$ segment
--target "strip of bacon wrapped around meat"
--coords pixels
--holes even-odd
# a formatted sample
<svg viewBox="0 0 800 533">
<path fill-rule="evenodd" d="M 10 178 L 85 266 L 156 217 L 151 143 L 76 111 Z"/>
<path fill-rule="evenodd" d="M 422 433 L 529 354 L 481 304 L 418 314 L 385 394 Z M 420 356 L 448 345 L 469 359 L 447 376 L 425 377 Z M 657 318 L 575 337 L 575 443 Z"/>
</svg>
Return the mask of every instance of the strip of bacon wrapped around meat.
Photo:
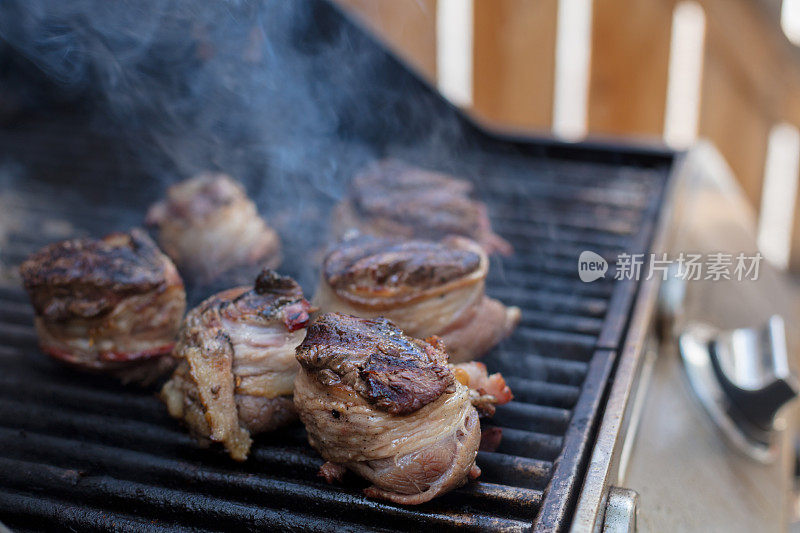
<svg viewBox="0 0 800 533">
<path fill-rule="evenodd" d="M 275 429 L 297 419 L 292 399 L 295 376 L 299 368 L 294 349 L 303 341 L 312 308 L 303 297 L 302 290 L 294 280 L 265 269 L 258 277 L 254 287 L 240 287 L 221 292 L 209 298 L 189 312 L 183 324 L 173 356 L 180 361 L 171 378 L 162 388 L 161 397 L 173 417 L 183 420 L 193 434 L 202 441 L 221 442 L 233 459 L 246 460 L 252 442 L 251 435 Z"/>
<path fill-rule="evenodd" d="M 519 322 L 520 310 L 516 307 L 508 307 L 485 295 L 485 282 L 489 266 L 488 257 L 474 241 L 461 237 L 451 237 L 439 242 L 359 236 L 336 245 L 324 259 L 321 279 L 313 302 L 323 312 L 338 312 L 369 318 L 383 316 L 391 320 L 407 334 L 419 338 L 426 338 L 435 335 L 442 338 L 450 356 L 451 362 L 464 362 L 480 357 L 511 333 Z"/>
<path fill-rule="evenodd" d="M 475 462 L 481 438 L 479 416 L 472 402 L 474 394 L 460 379 L 471 380 L 468 370 L 458 379 L 438 341 L 434 339 L 429 342 L 409 337 L 385 318 L 364 319 L 336 313 L 323 314 L 309 327 L 306 338 L 297 350 L 297 358 L 302 367 L 296 378 L 294 402 L 311 444 L 327 462 L 319 472 L 330 481 L 349 469 L 373 484 L 365 490 L 365 495 L 402 504 L 420 504 L 462 485 L 481 473 Z"/>
<path fill-rule="evenodd" d="M 35 313 L 35 326 L 42 350 L 57 359 L 81 369 L 111 373 L 126 381 L 150 382 L 172 368 L 171 353 L 186 304 L 184 285 L 173 263 L 142 230 L 135 229 L 128 233 L 113 233 L 101 239 L 75 239 L 52 244 L 30 256 L 20 267 L 23 284 L 30 297 Z"/>
</svg>

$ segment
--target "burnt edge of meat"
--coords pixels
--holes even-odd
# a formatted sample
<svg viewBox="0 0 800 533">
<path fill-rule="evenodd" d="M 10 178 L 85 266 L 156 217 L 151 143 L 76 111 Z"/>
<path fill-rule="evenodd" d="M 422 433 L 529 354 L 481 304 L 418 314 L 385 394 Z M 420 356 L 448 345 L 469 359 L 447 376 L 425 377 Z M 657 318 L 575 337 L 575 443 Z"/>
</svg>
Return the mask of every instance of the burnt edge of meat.
<svg viewBox="0 0 800 533">
<path fill-rule="evenodd" d="M 323 269 L 325 280 L 335 289 L 346 289 L 353 286 L 370 287 L 406 287 L 422 289 L 438 286 L 473 273 L 480 267 L 481 258 L 477 253 L 442 243 L 422 240 L 405 240 L 376 237 L 365 235 L 341 242 L 325 258 Z"/>
<path fill-rule="evenodd" d="M 302 289 L 294 279 L 288 276 L 282 276 L 273 270 L 264 268 L 256 278 L 254 289 L 259 295 L 267 294 L 284 295 L 288 298 L 298 299 L 303 297 Z"/>
<path fill-rule="evenodd" d="M 282 276 L 269 269 L 263 269 L 256 280 L 253 290 L 240 289 L 240 293 L 231 299 L 227 298 L 231 291 L 225 291 L 210 298 L 201 304 L 201 314 L 217 308 L 224 314 L 227 307 L 234 307 L 240 312 L 250 312 L 268 319 L 281 319 L 290 332 L 306 327 L 310 319 L 310 313 L 315 310 L 304 297 L 302 289 L 296 281 L 288 276 Z"/>
<path fill-rule="evenodd" d="M 101 239 L 73 239 L 52 244 L 33 254 L 21 264 L 20 271 L 25 288 L 31 296 L 32 303 L 37 314 L 56 320 L 66 319 L 72 316 L 91 318 L 110 312 L 123 298 L 163 288 L 167 282 L 164 273 L 164 256 L 149 236 L 142 230 L 136 228 L 127 233 L 113 233 Z"/>
<path fill-rule="evenodd" d="M 447 355 L 438 345 L 404 335 L 394 324 L 385 318 L 365 319 L 337 313 L 328 313 L 321 316 L 308 328 L 306 338 L 297 350 L 297 359 L 306 371 L 313 374 L 325 385 L 348 385 L 374 407 L 395 415 L 410 414 L 439 398 L 442 394 L 454 390 L 454 375 L 447 365 Z"/>
</svg>

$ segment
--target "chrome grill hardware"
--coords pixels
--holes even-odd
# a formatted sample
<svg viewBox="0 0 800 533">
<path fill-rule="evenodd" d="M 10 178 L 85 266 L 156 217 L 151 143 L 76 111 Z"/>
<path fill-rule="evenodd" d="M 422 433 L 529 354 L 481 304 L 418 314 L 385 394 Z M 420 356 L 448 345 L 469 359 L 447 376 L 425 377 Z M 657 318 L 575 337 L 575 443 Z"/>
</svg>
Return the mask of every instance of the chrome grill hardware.
<svg viewBox="0 0 800 533">
<path fill-rule="evenodd" d="M 603 533 L 631 533 L 636 531 L 637 527 L 637 517 L 639 498 L 638 494 L 633 490 L 616 487 L 610 487 L 608 495 L 608 500 L 605 512 L 603 529 Z"/>
<path fill-rule="evenodd" d="M 773 431 L 779 409 L 797 396 L 799 389 L 797 381 L 789 369 L 784 322 L 780 316 L 774 315 L 763 328 L 741 328 L 729 331 L 720 331 L 710 326 L 697 323 L 690 324 L 679 338 L 679 348 L 688 379 L 698 400 L 727 440 L 737 449 L 752 459 L 762 462 L 772 462 L 775 458 Z"/>
</svg>

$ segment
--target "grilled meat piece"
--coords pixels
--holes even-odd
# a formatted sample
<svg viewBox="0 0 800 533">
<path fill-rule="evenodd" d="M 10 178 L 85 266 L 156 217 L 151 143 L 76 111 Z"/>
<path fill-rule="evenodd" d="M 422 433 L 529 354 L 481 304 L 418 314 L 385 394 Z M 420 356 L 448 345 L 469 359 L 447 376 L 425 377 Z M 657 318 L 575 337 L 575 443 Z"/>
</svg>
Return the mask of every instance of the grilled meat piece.
<svg viewBox="0 0 800 533">
<path fill-rule="evenodd" d="M 173 417 L 183 420 L 199 440 L 221 442 L 234 460 L 245 460 L 250 450 L 252 434 L 271 430 L 297 419 L 291 397 L 295 376 L 299 367 L 295 357 L 295 349 L 304 338 L 312 307 L 303 297 L 302 290 L 293 279 L 265 269 L 257 279 L 254 287 L 240 287 L 221 292 L 209 298 L 189 312 L 181 328 L 178 343 L 172 355 L 180 361 L 171 379 L 162 388 L 161 397 Z"/>
<path fill-rule="evenodd" d="M 470 400 L 470 390 L 458 381 L 447 363 L 447 355 L 436 344 L 411 338 L 386 319 L 363 319 L 335 313 L 321 315 L 309 328 L 306 338 L 297 350 L 297 358 L 302 367 L 296 379 L 294 401 L 299 415 L 306 428 L 310 444 L 329 462 L 320 472 L 329 480 L 338 477 L 343 466 L 370 481 L 373 485 L 365 490 L 366 495 L 403 504 L 419 504 L 464 484 L 468 478 L 480 475 L 475 460 L 480 440 L 479 416 Z"/>
<path fill-rule="evenodd" d="M 113 233 L 99 240 L 89 239 L 70 240 L 52 244 L 29 257 L 20 267 L 21 276 L 35 311 L 35 325 L 43 351 L 58 359 L 80 368 L 112 373 L 126 381 L 150 382 L 171 367 L 169 357 L 161 357 L 171 352 L 184 310 L 186 300 L 184 286 L 174 265 L 142 230 L 135 229 L 128 233 Z"/>
<path fill-rule="evenodd" d="M 492 232 L 485 205 L 470 198 L 472 184 L 445 174 L 414 167 L 396 159 L 387 159 L 375 163 L 353 179 L 348 198 L 337 207 L 334 214 L 334 225 L 336 236 L 341 238 L 354 230 L 360 233 L 385 236 L 438 240 L 450 235 L 458 235 L 471 238 L 480 244 L 487 253 L 511 254 L 513 250 L 508 242 Z"/>
<path fill-rule="evenodd" d="M 489 261 L 483 250 L 474 242 L 462 237 L 450 237 L 440 242 L 395 239 L 361 236 L 339 244 L 325 257 L 321 279 L 314 302 L 323 312 L 339 312 L 364 317 L 386 316 L 409 335 L 420 338 L 436 335 L 441 337 L 453 362 L 461 362 L 480 357 L 513 331 L 521 316 L 517 307 L 506 307 L 501 303 L 486 296 L 484 291 Z"/>
<path fill-rule="evenodd" d="M 278 236 L 259 215 L 254 204 L 247 196 L 242 186 L 224 174 L 205 173 L 172 186 L 167 190 L 167 197 L 153 205 L 149 210 L 146 221 L 156 234 L 159 244 L 181 269 L 193 279 L 203 283 L 212 281 L 224 274 L 246 275 L 249 280 L 262 268 L 276 268 L 281 261 L 280 244 Z"/>
</svg>

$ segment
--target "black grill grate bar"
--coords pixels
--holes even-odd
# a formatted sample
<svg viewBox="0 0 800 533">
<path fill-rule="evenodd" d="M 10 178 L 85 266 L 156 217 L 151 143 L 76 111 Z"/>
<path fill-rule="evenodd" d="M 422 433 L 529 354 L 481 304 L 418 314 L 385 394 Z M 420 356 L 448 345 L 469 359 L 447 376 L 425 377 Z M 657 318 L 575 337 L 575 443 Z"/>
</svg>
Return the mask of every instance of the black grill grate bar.
<svg viewBox="0 0 800 533">
<path fill-rule="evenodd" d="M 526 224 L 518 221 L 497 219 L 493 221 L 493 229 L 506 238 L 514 241 L 537 240 L 564 242 L 573 246 L 578 246 L 594 250 L 623 250 L 629 245 L 630 236 L 598 231 L 593 231 L 589 228 L 578 229 L 574 228 L 563 228 L 555 224 L 546 222 Z"/>
<path fill-rule="evenodd" d="M 25 191 L 24 187 L 17 187 L 12 201 L 0 197 L 0 205 L 25 219 L 44 220 L 63 220 L 71 222 L 77 222 L 88 227 L 94 227 L 101 230 L 106 222 L 117 222 L 121 219 L 137 216 L 144 222 L 144 213 L 135 213 L 129 210 L 95 202 L 91 203 L 91 209 L 83 210 L 75 209 L 75 204 L 58 200 L 73 194 L 62 186 L 48 194 L 42 194 L 42 191 L 36 190 Z M 26 240 L 30 242 L 36 235 L 27 232 L 29 236 Z M 82 198 L 78 194 L 73 198 Z M 117 194 L 123 194 L 122 190 Z"/>
<path fill-rule="evenodd" d="M 553 435 L 519 430 L 507 427 L 498 428 L 502 431 L 502 438 L 496 451 L 504 454 L 532 458 L 541 458 L 551 462 L 556 460 L 560 452 L 563 445 L 563 437 L 559 435 Z M 497 428 L 493 424 L 488 423 L 483 427 L 488 428 Z"/>
<path fill-rule="evenodd" d="M 522 219 L 496 217 L 493 221 L 493 227 L 502 235 L 513 232 L 512 228 L 516 228 L 517 235 L 521 234 L 530 235 L 537 231 L 544 230 L 548 232 L 547 238 L 563 240 L 573 243 L 598 241 L 598 244 L 612 246 L 616 243 L 625 242 L 636 230 L 636 224 L 623 221 L 615 221 L 605 220 L 595 217 L 572 217 L 556 215 L 550 218 L 551 213 L 542 213 L 538 216 Z"/>
<path fill-rule="evenodd" d="M 651 172 L 632 168 L 629 174 L 623 176 L 619 167 L 604 170 L 595 162 L 591 164 L 591 168 L 587 169 L 587 163 L 577 163 L 573 165 L 570 161 L 560 160 L 557 165 L 550 166 L 528 158 L 527 161 L 519 163 L 516 168 L 512 167 L 505 161 L 501 168 L 508 170 L 500 173 L 501 178 L 494 185 L 491 180 L 485 180 L 479 183 L 480 191 L 492 191 L 496 189 L 502 189 L 501 185 L 508 184 L 507 189 L 516 190 L 523 187 L 530 181 L 529 176 L 534 175 L 536 183 L 549 184 L 557 186 L 562 184 L 578 188 L 596 188 L 600 187 L 612 191 L 620 191 L 632 195 L 646 195 L 650 193 L 653 187 L 659 185 L 658 177 Z"/>
<path fill-rule="evenodd" d="M 607 303 L 604 299 L 583 296 L 559 294 L 543 290 L 536 290 L 522 289 L 498 283 L 491 283 L 489 290 L 491 296 L 503 301 L 513 301 L 516 305 L 524 307 L 527 315 L 528 310 L 561 313 L 576 316 L 585 316 L 595 318 L 603 318 L 607 308 Z"/>
<path fill-rule="evenodd" d="M 296 528 L 308 531 L 356 531 L 353 526 L 328 517 L 323 521 L 307 514 L 258 507 L 198 494 L 188 494 L 178 490 L 152 486 L 131 481 L 121 481 L 106 475 L 83 475 L 78 471 L 34 463 L 22 462 L 0 458 L 0 477 L 5 485 L 44 492 L 62 499 L 71 499 L 118 512 L 131 512 L 139 516 L 156 519 L 166 516 L 198 528 L 207 527 L 222 530 L 235 519 L 240 527 L 253 531 L 271 527 L 284 530 Z"/>
<path fill-rule="evenodd" d="M 553 467 L 553 462 L 531 459 L 502 453 L 481 451 L 478 455 L 478 463 L 481 469 L 481 477 L 488 480 L 500 479 L 507 484 L 518 487 L 538 489 L 544 489 L 551 476 Z"/>
<path fill-rule="evenodd" d="M 27 303 L 12 301 L 7 301 L 0 298 L 0 321 L 25 321 L 24 323 L 29 324 L 33 318 L 33 308 Z"/>
<path fill-rule="evenodd" d="M 613 233 L 631 233 L 621 228 L 630 228 L 641 221 L 647 210 L 643 209 L 591 204 L 584 203 L 575 197 L 567 201 L 539 198 L 534 195 L 524 196 L 517 194 L 506 194 L 492 200 L 496 202 L 502 202 L 506 208 L 496 215 L 496 219 L 508 221 L 518 221 L 525 224 L 544 222 L 561 225 L 567 228 L 588 228 L 603 229 Z M 599 225 L 591 226 L 588 222 L 594 222 Z"/>
<path fill-rule="evenodd" d="M 640 220 L 647 208 L 615 205 L 593 198 L 593 191 L 585 189 L 588 194 L 583 194 L 579 191 L 573 198 L 566 194 L 558 198 L 551 198 L 535 195 L 536 186 L 526 195 L 511 191 L 502 192 L 492 199 L 495 204 L 501 202 L 508 207 L 496 216 L 508 220 L 540 221 L 544 215 L 555 214 L 554 222 L 570 221 L 570 217 L 580 218 L 587 220 L 592 218 L 631 222 Z M 613 197 L 613 190 L 606 194 Z M 581 196 L 587 197 L 588 201 L 584 201 Z"/>
<path fill-rule="evenodd" d="M 601 394 L 612 374 L 612 369 L 616 355 L 614 351 L 598 350 L 593 358 L 587 373 L 587 379 L 573 411 L 573 416 L 584 423 L 570 425 L 564 435 L 565 443 L 559 460 L 556 462 L 553 479 L 548 488 L 548 498 L 543 503 L 542 508 L 537 518 L 536 530 L 550 531 L 555 523 L 559 529 L 566 528 L 570 519 L 570 512 L 578 497 L 577 489 L 583 481 L 578 474 L 585 466 L 584 462 L 588 462 L 588 450 L 592 445 L 589 437 L 594 431 L 602 412 L 601 407 L 605 400 Z"/>
<path fill-rule="evenodd" d="M 554 407 L 571 408 L 577 400 L 580 390 L 579 386 L 569 385 L 565 385 L 543 381 L 538 381 L 512 376 L 505 377 L 506 382 L 513 392 L 515 399 L 529 403 L 554 406 Z"/>
<path fill-rule="evenodd" d="M 545 254 L 530 253 L 523 256 L 514 256 L 505 260 L 503 268 L 505 272 L 530 273 L 535 273 L 549 277 L 560 278 L 571 282 L 577 287 L 579 283 L 583 284 L 578 276 L 579 254 L 572 257 L 550 257 Z M 607 277 L 594 282 L 599 285 L 612 285 L 610 282 L 611 278 Z M 618 255 L 613 253 L 608 261 L 610 267 L 615 264 Z M 597 251 L 593 248 L 588 247 L 584 250 Z"/>
<path fill-rule="evenodd" d="M 548 359 L 555 360 L 559 358 L 565 359 L 564 363 L 585 362 L 591 357 L 592 351 L 597 342 L 597 336 L 577 333 L 552 330 L 536 329 L 523 326 L 515 332 L 516 337 L 506 342 L 509 347 L 525 349 L 527 353 L 537 354 L 536 356 L 520 355 L 519 359 L 526 359 L 532 357 L 537 357 L 541 354 L 547 354 Z"/>
<path fill-rule="evenodd" d="M 0 304 L 4 304 L 8 302 L 19 304 L 25 304 L 31 311 L 29 300 L 24 292 L 17 286 L 12 288 L 0 287 Z"/>
<path fill-rule="evenodd" d="M 633 210 L 638 210 L 647 206 L 648 196 L 643 192 L 623 190 L 619 188 L 611 188 L 607 189 L 594 186 L 524 180 L 515 183 L 514 180 L 505 180 L 502 184 L 495 185 L 491 182 L 481 186 L 482 190 L 494 196 L 497 200 L 502 199 L 509 201 L 518 198 L 525 198 L 529 195 L 534 195 L 539 199 L 550 199 L 562 202 L 577 202 L 594 206 L 608 206 L 614 208 L 625 208 Z"/>
<path fill-rule="evenodd" d="M 493 421 L 496 425 L 509 428 L 539 432 L 555 435 L 562 435 L 569 423 L 571 415 L 570 410 L 553 407 L 548 407 L 514 401 L 501 406 L 497 406 Z"/>
<path fill-rule="evenodd" d="M 133 481 L 147 485 L 160 484 L 169 489 L 184 489 L 200 486 L 213 497 L 222 496 L 252 503 L 267 500 L 282 508 L 322 517 L 335 507 L 346 504 L 350 510 L 358 514 L 357 520 L 372 523 L 378 519 L 408 523 L 420 520 L 420 510 L 365 499 L 323 484 L 320 480 L 308 480 L 298 483 L 290 480 L 256 476 L 241 471 L 221 470 L 214 467 L 161 458 L 145 453 L 131 452 L 110 447 L 44 435 L 28 434 L 22 439 L 5 430 L 0 430 L 0 439 L 17 461 L 37 462 L 59 457 L 60 466 L 67 465 L 87 476 L 98 470 L 116 479 Z M 477 515 L 478 520 L 496 522 L 491 512 L 514 517 L 508 521 L 514 523 L 518 517 L 532 517 L 543 494 L 536 490 L 505 487 L 489 483 L 480 483 L 468 492 L 462 490 L 452 496 L 453 502 L 434 502 L 424 506 L 424 512 L 442 516 L 442 525 L 447 525 L 447 516 L 457 516 L 480 509 L 491 514 Z M 186 505 L 179 502 L 172 511 L 180 512 Z M 191 495 L 187 494 L 183 500 L 191 499 Z"/>
<path fill-rule="evenodd" d="M 545 242 L 532 240 L 533 241 L 523 241 L 515 243 L 515 252 L 528 254 L 541 257 L 551 257 L 571 261 L 576 261 L 580 255 L 587 248 L 584 246 L 579 246 L 562 243 L 546 241 Z M 609 261 L 613 261 L 621 250 L 617 248 L 601 247 L 594 247 L 593 250 L 605 259 Z M 502 265 L 502 261 L 496 259 L 494 263 Z"/>
<path fill-rule="evenodd" d="M 30 372 L 24 373 L 12 368 L 0 375 L 0 387 L 12 394 L 7 394 L 18 400 L 41 404 L 50 404 L 97 413 L 112 413 L 116 416 L 140 419 L 159 419 L 170 420 L 163 409 L 153 409 L 154 403 L 151 397 L 127 393 L 123 391 L 110 392 L 88 387 L 83 384 L 72 384 L 44 379 L 40 379 L 34 388 L 30 386 L 25 378 L 34 374 Z"/>
<path fill-rule="evenodd" d="M 68 401 L 40 404 L 41 398 L 21 393 L 10 399 L 0 399 L 0 413 L 6 427 L 34 431 L 47 431 L 64 435 L 77 434 L 104 443 L 120 446 L 129 446 L 128 439 L 138 438 L 144 447 L 155 446 L 172 452 L 176 446 L 197 451 L 197 444 L 160 410 L 158 402 L 153 399 L 132 416 L 124 412 L 113 415 L 102 414 L 98 412 L 114 412 L 114 405 L 98 404 L 97 410 L 79 406 L 79 399 L 73 398 Z M 562 409 L 513 402 L 501 408 L 494 423 L 528 431 L 546 433 L 565 426 L 570 412 Z M 296 467 L 302 465 L 313 477 L 322 461 L 310 450 L 304 446 L 304 437 L 301 433 L 281 432 L 282 445 L 258 447 L 257 454 L 259 461 L 265 461 L 284 469 L 279 463 L 287 461 Z M 503 416 L 508 419 L 507 425 L 503 420 Z M 58 405 L 58 409 L 53 409 L 53 405 Z M 522 420 L 527 415 L 528 421 Z"/>
<path fill-rule="evenodd" d="M 4 322 L 0 322 L 0 337 L 6 341 L 16 344 L 29 344 L 36 341 L 37 338 L 36 333 L 32 325 L 15 324 Z"/>
<path fill-rule="evenodd" d="M 560 276 L 576 284 L 581 283 L 578 274 L 578 258 L 564 259 L 551 258 L 544 256 L 526 256 L 524 257 L 513 257 L 508 259 L 505 266 L 506 270 L 515 270 L 526 273 L 529 275 L 540 273 Z M 598 280 L 600 284 L 609 284 L 610 279 Z"/>
<path fill-rule="evenodd" d="M 506 287 L 514 286 L 521 292 L 542 290 L 550 292 L 556 295 L 563 295 L 569 297 L 609 298 L 613 292 L 615 286 L 610 283 L 595 282 L 591 283 L 581 283 L 576 276 L 570 277 L 558 276 L 546 273 L 539 273 L 533 276 L 529 276 L 522 270 L 505 269 L 495 277 L 491 276 L 488 285 L 491 291 L 498 283 L 495 279 L 500 278 Z M 577 263 L 574 270 L 577 274 Z M 514 302 L 510 299 L 509 304 Z"/>
<path fill-rule="evenodd" d="M 546 381 L 558 384 L 580 386 L 586 374 L 587 364 L 581 361 L 565 360 L 556 359 L 557 355 L 553 357 L 545 357 L 538 355 L 519 355 L 517 351 L 503 350 L 492 357 L 496 367 L 492 370 L 517 374 L 524 372 L 531 381 Z M 507 346 L 513 346 L 514 342 L 508 342 Z"/>
<path fill-rule="evenodd" d="M 526 312 L 522 317 L 520 323 L 523 327 L 530 327 L 536 329 L 544 329 L 553 330 L 591 335 L 599 335 L 604 324 L 604 320 L 595 318 L 579 317 L 555 313 L 548 313 L 526 310 Z"/>
<path fill-rule="evenodd" d="M 146 533 L 161 532 L 168 533 L 197 532 L 196 528 L 184 527 L 177 524 L 166 525 L 154 520 L 143 520 L 126 514 L 116 513 L 111 517 L 107 511 L 95 507 L 91 507 L 82 502 L 73 503 L 49 498 L 44 498 L 40 495 L 32 495 L 0 489 L 0 514 L 3 518 L 3 523 L 17 531 L 74 531 L 87 532 L 124 531 L 132 533 Z"/>
</svg>

